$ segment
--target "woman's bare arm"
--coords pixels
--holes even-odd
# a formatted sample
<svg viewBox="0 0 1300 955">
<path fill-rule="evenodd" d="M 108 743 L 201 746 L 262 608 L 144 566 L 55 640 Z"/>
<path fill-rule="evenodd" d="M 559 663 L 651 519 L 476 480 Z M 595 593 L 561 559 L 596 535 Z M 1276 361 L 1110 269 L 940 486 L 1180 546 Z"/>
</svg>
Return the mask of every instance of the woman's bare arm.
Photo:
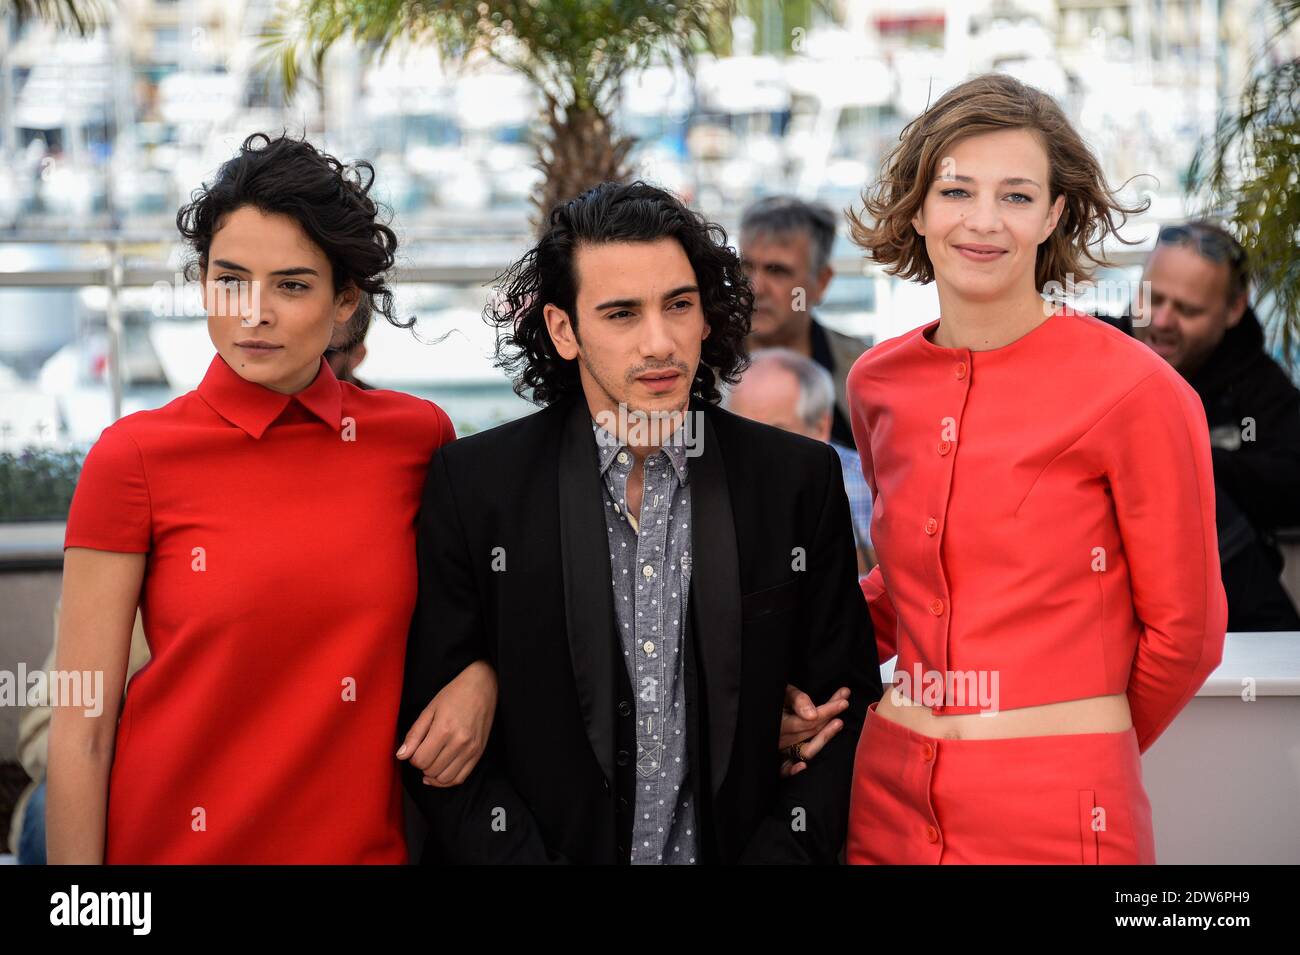
<svg viewBox="0 0 1300 955">
<path fill-rule="evenodd" d="M 58 679 L 52 684 L 46 807 L 47 853 L 50 864 L 102 864 L 104 856 L 108 784 L 134 623 L 147 555 L 70 547 L 65 550 L 60 617 L 56 645 L 55 674 L 82 673 L 83 687 L 101 690 L 93 708 L 84 697 L 74 705 L 55 696 Z"/>
</svg>

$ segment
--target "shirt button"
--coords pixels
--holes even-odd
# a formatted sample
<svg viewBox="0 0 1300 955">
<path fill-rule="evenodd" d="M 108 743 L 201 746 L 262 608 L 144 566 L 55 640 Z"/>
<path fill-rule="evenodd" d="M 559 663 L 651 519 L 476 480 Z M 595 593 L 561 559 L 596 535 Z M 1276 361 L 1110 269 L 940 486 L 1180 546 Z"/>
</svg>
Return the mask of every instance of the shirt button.
<svg viewBox="0 0 1300 955">
<path fill-rule="evenodd" d="M 923 747 L 923 757 L 925 761 L 930 761 L 934 759 L 935 752 L 933 744 L 926 742 Z"/>
<path fill-rule="evenodd" d="M 932 825 L 926 826 L 926 840 L 931 843 L 936 843 L 940 837 L 937 829 Z"/>
<path fill-rule="evenodd" d="M 932 614 L 936 616 L 942 615 L 944 608 L 944 602 L 937 598 L 931 601 L 929 605 L 929 609 Z"/>
<path fill-rule="evenodd" d="M 625 717 L 631 714 L 632 709 L 630 703 L 627 701 L 621 701 L 618 706 L 618 711 L 620 715 Z"/>
<path fill-rule="evenodd" d="M 652 566 L 648 564 L 643 566 L 643 576 L 648 579 L 654 576 L 654 570 Z"/>
<path fill-rule="evenodd" d="M 931 517 L 925 522 L 925 533 L 928 535 L 934 535 L 936 532 L 939 524 L 935 518 Z"/>
<path fill-rule="evenodd" d="M 619 464 L 627 464 L 628 460 L 628 456 L 626 452 L 619 452 L 617 456 L 617 460 Z"/>
<path fill-rule="evenodd" d="M 937 451 L 941 455 L 947 455 L 951 449 L 951 442 L 947 440 L 942 440 L 938 445 Z"/>
<path fill-rule="evenodd" d="M 647 655 L 651 654 L 655 650 L 655 646 L 653 642 L 647 640 L 643 645 L 643 650 Z"/>
<path fill-rule="evenodd" d="M 958 380 L 961 380 L 965 378 L 967 374 L 967 364 L 964 362 L 959 362 L 956 366 L 955 371 L 955 375 Z"/>
</svg>

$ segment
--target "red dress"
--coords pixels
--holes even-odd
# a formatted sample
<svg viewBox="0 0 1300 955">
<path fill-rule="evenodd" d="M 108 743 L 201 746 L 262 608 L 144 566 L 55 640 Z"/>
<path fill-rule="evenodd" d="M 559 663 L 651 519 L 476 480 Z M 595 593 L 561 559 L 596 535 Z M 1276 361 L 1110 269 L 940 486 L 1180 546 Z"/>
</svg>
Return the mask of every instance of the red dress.
<svg viewBox="0 0 1300 955">
<path fill-rule="evenodd" d="M 449 418 L 429 401 L 389 390 L 367 391 L 337 380 L 324 359 L 311 386 L 287 396 L 243 379 L 217 354 L 198 388 L 155 410 L 128 415 L 106 429 L 87 456 L 68 518 L 65 546 L 148 554 L 140 607 L 152 659 L 130 680 L 118 729 L 108 802 L 107 863 L 405 863 L 402 794 L 394 755 L 405 646 L 416 594 L 414 527 L 428 462 L 435 448 L 455 437 Z"/>
<path fill-rule="evenodd" d="M 938 347 L 927 337 L 938 321 L 870 349 L 855 363 L 848 380 L 852 425 L 873 500 L 872 538 L 881 562 L 863 582 L 884 661 L 894 655 L 913 698 L 941 714 L 978 712 L 1127 693 L 1134 725 L 1127 733 L 1034 737 L 1018 740 L 929 740 L 871 713 L 860 741 L 850 824 L 850 861 L 1151 861 L 1150 821 L 1137 756 L 1151 745 L 1221 660 L 1227 604 L 1220 578 L 1208 429 L 1200 400 L 1175 370 L 1144 345 L 1091 317 L 1062 308 L 1033 330 L 1002 348 L 984 351 Z M 1098 836 L 1094 852 L 1082 824 Z"/>
</svg>

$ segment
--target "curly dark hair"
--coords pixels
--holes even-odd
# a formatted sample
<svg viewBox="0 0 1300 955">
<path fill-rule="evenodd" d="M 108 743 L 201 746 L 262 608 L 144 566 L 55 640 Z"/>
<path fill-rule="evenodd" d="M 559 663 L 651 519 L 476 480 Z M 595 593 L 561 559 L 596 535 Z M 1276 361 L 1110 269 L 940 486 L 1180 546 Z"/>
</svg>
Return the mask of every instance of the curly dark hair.
<svg viewBox="0 0 1300 955">
<path fill-rule="evenodd" d="M 549 213 L 539 240 L 525 255 L 497 277 L 495 293 L 484 310 L 484 320 L 497 327 L 496 365 L 512 377 L 515 392 L 541 406 L 582 391 L 576 361 L 563 359 L 554 348 L 542 312 L 548 302 L 565 311 L 578 335 L 576 251 L 581 243 L 652 242 L 666 237 L 678 240 L 693 268 L 710 333 L 702 342 L 701 357 L 690 391 L 712 404 L 720 401 L 719 380 L 733 385 L 749 364 L 745 341 L 750 329 L 753 293 L 737 254 L 727 243 L 726 230 L 693 211 L 671 193 L 640 180 L 629 183 L 606 182 L 555 206 Z"/>
<path fill-rule="evenodd" d="M 192 192 L 188 203 L 177 212 L 176 226 L 193 251 L 183 270 L 186 280 L 194 281 L 207 266 L 211 242 L 225 215 L 249 205 L 264 213 L 288 215 L 297 221 L 330 262 L 336 295 L 350 284 L 362 291 L 362 300 L 398 328 L 412 328 L 416 317 L 400 322 L 394 314 L 393 295 L 384 278 L 394 262 L 397 240 L 395 232 L 379 219 L 382 210 L 391 221 L 391 212 L 368 196 L 376 178 L 372 164 L 364 160 L 347 165 L 304 140 L 293 138 L 283 131 L 276 138 L 261 132 L 246 137 L 237 156 L 222 164 L 214 181 Z"/>
</svg>

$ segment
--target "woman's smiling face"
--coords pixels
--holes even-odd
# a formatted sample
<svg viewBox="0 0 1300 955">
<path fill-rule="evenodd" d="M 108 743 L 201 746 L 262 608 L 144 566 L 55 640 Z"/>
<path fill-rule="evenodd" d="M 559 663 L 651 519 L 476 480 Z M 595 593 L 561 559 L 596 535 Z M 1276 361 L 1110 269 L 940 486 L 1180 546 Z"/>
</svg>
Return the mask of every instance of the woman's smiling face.
<svg viewBox="0 0 1300 955">
<path fill-rule="evenodd" d="M 243 206 L 226 215 L 212 237 L 206 269 L 200 273 L 210 337 L 224 361 L 244 379 L 283 393 L 298 392 L 312 383 L 335 328 L 346 323 L 356 309 L 359 291 L 352 285 L 335 295 L 331 265 L 325 255 L 291 216 L 265 213 L 252 206 Z"/>
<path fill-rule="evenodd" d="M 989 301 L 1015 295 L 1020 288 L 1033 286 L 1038 246 L 1052 234 L 1064 207 L 1064 194 L 1050 202 L 1050 172 L 1048 156 L 1037 136 L 1025 129 L 1010 129 L 970 136 L 955 143 L 941 159 L 920 211 L 912 218 L 912 225 L 923 238 L 939 284 L 967 301 Z"/>
</svg>

